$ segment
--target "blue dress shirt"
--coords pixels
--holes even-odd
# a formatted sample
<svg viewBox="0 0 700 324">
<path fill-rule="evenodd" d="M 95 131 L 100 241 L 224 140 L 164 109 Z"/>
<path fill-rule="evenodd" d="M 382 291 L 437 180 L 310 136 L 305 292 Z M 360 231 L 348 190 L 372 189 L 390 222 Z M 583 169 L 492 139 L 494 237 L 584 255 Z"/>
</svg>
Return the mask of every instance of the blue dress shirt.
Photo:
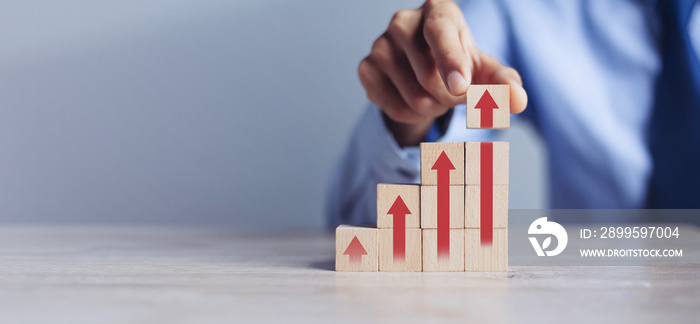
<svg viewBox="0 0 700 324">
<path fill-rule="evenodd" d="M 645 208 L 648 183 L 653 167 L 646 136 L 654 98 L 655 82 L 661 66 L 659 21 L 653 0 L 498 0 L 471 0 L 462 5 L 464 16 L 480 49 L 519 71 L 529 98 L 528 109 L 515 119 L 532 122 L 542 137 L 548 150 L 551 208 L 583 208 L 614 209 Z M 331 227 L 341 223 L 372 224 L 376 223 L 376 186 L 377 182 L 394 183 L 419 183 L 419 153 L 416 147 L 400 148 L 386 128 L 380 110 L 371 104 L 362 117 L 331 181 L 327 199 L 327 214 Z M 464 105 L 456 106 L 447 131 L 438 141 L 451 142 L 490 140 L 491 130 L 466 130 Z M 695 52 L 700 53 L 700 6 L 695 3 L 689 29 Z M 592 214 L 586 221 L 600 221 Z"/>
</svg>

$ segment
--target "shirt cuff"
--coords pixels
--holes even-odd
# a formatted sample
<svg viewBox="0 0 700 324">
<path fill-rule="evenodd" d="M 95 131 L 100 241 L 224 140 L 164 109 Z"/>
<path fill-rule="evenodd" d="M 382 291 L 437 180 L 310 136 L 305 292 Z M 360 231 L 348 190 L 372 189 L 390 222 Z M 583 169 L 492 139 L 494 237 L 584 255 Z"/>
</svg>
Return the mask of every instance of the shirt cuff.
<svg viewBox="0 0 700 324">
<path fill-rule="evenodd" d="M 373 125 L 384 135 L 380 138 L 385 138 L 388 146 L 393 154 L 385 155 L 379 160 L 380 164 L 376 166 L 379 170 L 387 170 L 386 168 L 397 167 L 399 172 L 405 175 L 416 178 L 413 182 L 417 182 L 420 175 L 420 147 L 416 146 L 400 147 L 386 125 L 384 114 L 380 109 L 372 105 L 378 114 L 377 117 L 380 125 Z M 448 112 L 438 118 L 429 131 L 423 142 L 436 142 L 445 136 L 451 122 L 454 109 L 450 109 Z M 398 158 L 402 161 L 397 164 L 391 161 L 392 157 L 394 159 Z"/>
<path fill-rule="evenodd" d="M 396 141 L 393 135 L 388 129 L 385 123 L 382 111 L 375 104 L 371 104 L 363 119 L 364 131 L 359 134 L 357 140 L 363 143 L 374 143 L 366 146 L 367 151 L 365 156 L 372 157 L 371 168 L 379 181 L 394 182 L 418 182 L 420 173 L 420 156 L 418 146 L 412 147 L 401 148 Z"/>
<path fill-rule="evenodd" d="M 446 134 L 448 128 L 454 112 L 454 109 L 449 109 L 446 113 L 436 119 L 436 121 L 434 122 L 424 140 L 424 142 L 435 142 L 437 141 Z"/>
</svg>

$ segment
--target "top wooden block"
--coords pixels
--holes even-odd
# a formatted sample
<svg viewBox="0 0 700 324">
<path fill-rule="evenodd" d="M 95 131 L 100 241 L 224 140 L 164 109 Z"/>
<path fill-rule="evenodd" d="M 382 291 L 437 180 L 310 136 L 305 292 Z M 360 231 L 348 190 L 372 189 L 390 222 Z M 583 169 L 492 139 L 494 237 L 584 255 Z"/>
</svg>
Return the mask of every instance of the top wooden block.
<svg viewBox="0 0 700 324">
<path fill-rule="evenodd" d="M 467 92 L 466 97 L 467 128 L 488 128 L 501 129 L 510 127 L 510 92 L 509 85 L 470 85 Z"/>
<path fill-rule="evenodd" d="M 394 206 L 394 212 L 409 211 L 404 217 L 406 228 L 420 228 L 420 185 L 396 184 L 377 184 L 377 228 L 393 228 L 394 219 L 394 215 L 389 213 Z M 397 202 L 398 197 L 401 197 L 403 205 Z"/>
<path fill-rule="evenodd" d="M 464 173 L 464 163 L 465 155 L 463 142 L 457 143 L 436 143 L 421 143 L 420 147 L 421 163 L 421 185 L 437 186 L 437 170 L 433 170 L 433 167 L 443 151 L 449 159 L 451 164 L 454 166 L 454 170 L 450 170 L 450 185 L 464 185 L 465 178 Z"/>
</svg>

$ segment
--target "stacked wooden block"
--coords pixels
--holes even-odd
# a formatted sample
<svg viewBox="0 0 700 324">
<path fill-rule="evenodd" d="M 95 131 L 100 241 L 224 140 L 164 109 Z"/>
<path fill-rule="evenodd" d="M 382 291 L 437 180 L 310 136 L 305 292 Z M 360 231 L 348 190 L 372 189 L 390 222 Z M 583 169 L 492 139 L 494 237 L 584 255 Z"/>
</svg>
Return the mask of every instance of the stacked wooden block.
<svg viewBox="0 0 700 324">
<path fill-rule="evenodd" d="M 377 189 L 377 227 L 340 225 L 336 230 L 336 271 L 507 271 L 508 184 L 509 146 L 507 142 L 463 142 L 459 143 L 421 143 L 421 185 L 395 184 L 378 184 Z M 501 85 L 471 85 L 467 95 L 467 128 L 509 128 L 509 87 Z"/>
</svg>

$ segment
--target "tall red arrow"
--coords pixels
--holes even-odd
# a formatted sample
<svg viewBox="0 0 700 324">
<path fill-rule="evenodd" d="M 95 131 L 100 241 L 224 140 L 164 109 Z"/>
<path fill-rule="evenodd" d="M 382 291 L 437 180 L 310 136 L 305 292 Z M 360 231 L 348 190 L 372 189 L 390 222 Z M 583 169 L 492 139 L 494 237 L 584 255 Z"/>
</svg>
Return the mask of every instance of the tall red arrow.
<svg viewBox="0 0 700 324">
<path fill-rule="evenodd" d="M 499 109 L 498 105 L 497 105 L 487 89 L 475 106 L 475 109 L 481 109 L 481 117 L 480 128 L 493 128 L 493 109 Z"/>
<path fill-rule="evenodd" d="M 412 213 L 410 211 L 400 196 L 398 196 L 389 210 L 387 214 L 393 214 L 393 260 L 402 262 L 405 261 L 405 216 Z"/>
<path fill-rule="evenodd" d="M 431 169 L 437 171 L 437 253 L 439 258 L 445 258 L 449 257 L 449 239 L 450 217 L 450 170 L 455 170 L 455 167 L 447 156 L 444 151 L 440 155 Z"/>
<path fill-rule="evenodd" d="M 492 244 L 493 230 L 493 142 L 481 142 L 480 147 L 480 162 L 481 166 L 480 175 L 480 196 L 480 229 L 481 245 L 487 244 L 486 245 Z"/>
<path fill-rule="evenodd" d="M 354 236 L 350 243 L 348 247 L 343 254 L 345 255 L 349 255 L 351 265 L 352 264 L 360 264 L 361 262 L 362 255 L 366 255 L 368 254 L 356 236 Z"/>
</svg>

